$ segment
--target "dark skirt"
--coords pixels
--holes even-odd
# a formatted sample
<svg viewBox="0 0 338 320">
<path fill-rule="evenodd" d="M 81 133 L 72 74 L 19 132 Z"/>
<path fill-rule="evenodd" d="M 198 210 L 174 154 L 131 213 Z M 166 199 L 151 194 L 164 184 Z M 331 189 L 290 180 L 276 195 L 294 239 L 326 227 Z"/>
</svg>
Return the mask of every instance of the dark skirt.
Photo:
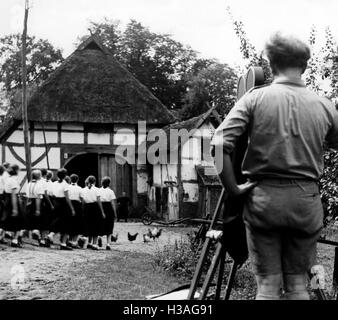
<svg viewBox="0 0 338 320">
<path fill-rule="evenodd" d="M 36 213 L 36 198 L 32 198 L 27 200 L 26 213 L 26 229 L 29 230 L 42 230 L 42 225 L 43 215 L 42 206 L 40 206 L 40 213 L 38 216 Z"/>
<path fill-rule="evenodd" d="M 4 196 L 4 206 L 3 215 L 2 217 L 3 221 L 2 225 L 4 230 L 9 231 L 15 232 L 18 231 L 25 229 L 26 225 L 22 210 L 20 210 L 19 198 L 18 195 L 16 195 L 18 203 L 18 214 L 14 216 L 13 217 L 11 195 L 10 193 L 5 193 Z"/>
<path fill-rule="evenodd" d="M 66 200 L 66 198 L 56 198 L 58 197 L 54 198 L 54 213 L 53 211 L 54 218 L 53 222 L 51 224 L 50 231 L 57 233 L 60 233 L 67 234 L 71 231 L 70 228 L 72 215 L 71 217 L 71 211 L 68 204 Z"/>
<path fill-rule="evenodd" d="M 103 235 L 103 221 L 104 221 L 100 210 L 98 205 L 95 201 L 94 203 L 85 203 L 84 206 L 84 215 L 85 231 L 85 235 L 88 236 L 96 236 Z"/>
<path fill-rule="evenodd" d="M 4 194 L 0 194 L 0 229 L 4 229 L 5 216 L 4 213 L 5 197 L 5 195 Z"/>
<path fill-rule="evenodd" d="M 84 230 L 84 221 L 82 204 L 81 202 L 74 200 L 71 201 L 76 215 L 71 217 L 70 230 L 69 234 L 72 235 L 78 235 L 83 234 Z"/>
<path fill-rule="evenodd" d="M 43 214 L 42 219 L 42 230 L 46 230 L 44 231 L 50 230 L 51 225 L 54 219 L 55 219 L 54 212 L 54 211 L 51 206 L 45 195 L 43 195 L 43 197 L 41 205 L 41 210 Z M 53 198 L 51 197 L 49 197 L 52 204 L 53 206 Z"/>
<path fill-rule="evenodd" d="M 105 218 L 103 221 L 103 233 L 106 235 L 112 234 L 113 233 L 114 223 L 115 214 L 113 209 L 112 206 L 111 202 L 102 202 L 103 209 L 106 217 Z"/>
</svg>

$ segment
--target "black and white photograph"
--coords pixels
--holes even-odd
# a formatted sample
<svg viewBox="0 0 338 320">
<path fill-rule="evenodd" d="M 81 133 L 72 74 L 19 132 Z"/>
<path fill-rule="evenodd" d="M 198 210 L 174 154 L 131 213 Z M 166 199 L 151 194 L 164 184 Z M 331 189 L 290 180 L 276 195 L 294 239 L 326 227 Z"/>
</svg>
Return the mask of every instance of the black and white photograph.
<svg viewBox="0 0 338 320">
<path fill-rule="evenodd" d="M 143 316 L 148 318 L 197 316 L 206 318 L 221 313 L 231 301 L 278 300 L 338 300 L 338 2 L 334 0 L 95 0 L 0 0 L 0 300 L 105 300 L 122 302 L 115 314 L 132 319 Z"/>
</svg>

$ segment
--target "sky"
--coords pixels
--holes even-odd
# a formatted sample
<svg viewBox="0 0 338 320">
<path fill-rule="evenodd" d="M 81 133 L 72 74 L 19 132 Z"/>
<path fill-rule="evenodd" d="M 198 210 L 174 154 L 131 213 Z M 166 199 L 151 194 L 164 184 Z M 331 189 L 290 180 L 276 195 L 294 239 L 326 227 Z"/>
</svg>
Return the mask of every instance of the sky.
<svg viewBox="0 0 338 320">
<path fill-rule="evenodd" d="M 319 39 L 323 38 L 325 27 L 329 25 L 334 35 L 338 40 L 338 0 L 185 0 L 38 0 L 30 0 L 31 6 L 29 15 L 28 34 L 49 40 L 56 47 L 62 49 L 64 57 L 68 56 L 75 48 L 74 44 L 78 36 L 88 34 L 89 21 L 101 21 L 104 17 L 120 21 L 122 26 L 126 25 L 131 19 L 135 19 L 154 32 L 159 33 L 171 34 L 174 39 L 190 46 L 200 53 L 201 57 L 217 59 L 221 62 L 233 65 L 242 63 L 239 47 L 239 41 L 235 34 L 230 20 L 226 12 L 226 7 L 230 6 L 233 16 L 243 22 L 249 39 L 258 51 L 263 50 L 264 43 L 271 33 L 278 30 L 296 35 L 304 40 L 308 40 L 311 25 L 315 25 L 318 31 Z M 0 0 L 0 37 L 12 33 L 22 32 L 24 9 L 24 0 Z"/>
</svg>

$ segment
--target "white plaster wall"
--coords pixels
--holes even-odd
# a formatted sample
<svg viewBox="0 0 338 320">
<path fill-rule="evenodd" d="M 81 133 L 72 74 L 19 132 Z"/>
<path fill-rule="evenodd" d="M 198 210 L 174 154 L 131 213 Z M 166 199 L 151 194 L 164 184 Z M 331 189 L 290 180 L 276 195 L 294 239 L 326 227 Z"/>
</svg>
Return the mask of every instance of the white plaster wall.
<svg viewBox="0 0 338 320">
<path fill-rule="evenodd" d="M 169 188 L 168 199 L 168 204 L 169 220 L 175 220 L 179 218 L 179 209 L 178 192 L 178 188 L 176 187 L 171 187 L 173 188 Z"/>
<path fill-rule="evenodd" d="M 118 130 L 114 135 L 113 140 L 115 145 L 135 145 L 136 140 L 134 132 L 130 129 L 123 128 L 123 129 Z"/>
<path fill-rule="evenodd" d="M 84 142 L 84 133 L 78 132 L 61 132 L 61 143 L 72 144 L 83 144 Z"/>
<path fill-rule="evenodd" d="M 10 163 L 11 164 L 17 164 L 21 169 L 23 166 L 23 164 L 15 158 L 14 157 L 8 147 L 5 147 L 6 158 L 5 161 Z M 14 149 L 19 149 L 19 150 L 14 150 L 23 158 L 23 160 L 25 159 L 24 150 L 24 148 L 22 147 L 19 147 Z M 23 153 L 23 157 L 22 157 L 22 153 Z M 20 148 L 22 149 L 21 151 Z"/>
<path fill-rule="evenodd" d="M 19 130 L 15 130 L 10 136 L 7 140 L 7 142 L 16 143 L 22 143 L 24 142 L 24 138 L 23 131 Z"/>
<path fill-rule="evenodd" d="M 189 159 L 194 161 L 192 162 L 196 164 L 200 163 L 201 159 L 201 142 L 200 138 L 194 137 L 192 137 L 183 145 L 182 150 L 182 163 L 190 163 Z"/>
<path fill-rule="evenodd" d="M 109 145 L 110 143 L 110 134 L 108 133 L 88 133 L 88 144 L 103 145 Z"/>
<path fill-rule="evenodd" d="M 154 165 L 153 168 L 153 183 L 156 185 L 160 185 L 162 184 L 161 177 L 161 165 L 157 164 L 159 165 Z"/>
<path fill-rule="evenodd" d="M 181 167 L 181 179 L 184 180 L 197 180 L 197 173 L 195 167 L 195 166 L 192 161 L 188 164 L 182 164 Z"/>
<path fill-rule="evenodd" d="M 50 167 L 52 169 L 59 169 L 61 165 L 60 160 L 60 148 L 51 148 L 48 154 Z M 31 158 L 32 162 L 36 161 L 45 151 L 45 148 L 41 147 L 32 147 L 31 150 Z M 12 164 L 18 164 L 21 169 L 25 166 L 15 158 L 12 154 L 8 147 L 6 147 L 6 161 Z M 25 161 L 25 152 L 24 147 L 13 147 L 14 151 Z M 47 168 L 47 160 L 45 157 L 44 159 L 34 166 L 36 168 Z"/>
<path fill-rule="evenodd" d="M 148 183 L 147 185 L 148 178 L 148 174 L 145 172 L 138 172 L 137 175 L 137 192 L 138 194 L 147 193 L 148 189 Z"/>
<path fill-rule="evenodd" d="M 55 130 L 55 132 L 45 131 L 46 140 L 47 144 L 52 143 L 57 143 L 58 141 L 58 134 Z M 45 143 L 43 133 L 43 131 L 36 131 L 35 129 L 34 134 L 34 143 L 37 144 L 43 144 Z"/>
<path fill-rule="evenodd" d="M 51 169 L 59 169 L 61 166 L 61 159 L 60 161 L 61 153 L 60 148 L 51 148 L 48 154 L 49 165 Z M 46 168 L 48 167 L 47 163 L 47 159 L 46 157 L 36 165 L 34 166 L 37 168 Z"/>
<path fill-rule="evenodd" d="M 183 201 L 186 202 L 197 202 L 199 197 L 199 191 L 198 184 L 196 183 L 183 183 L 183 186 L 184 194 L 188 194 L 188 197 L 183 197 Z"/>
<path fill-rule="evenodd" d="M 162 173 L 162 182 L 164 185 L 164 181 L 175 181 L 177 184 L 177 165 L 161 165 Z"/>
</svg>

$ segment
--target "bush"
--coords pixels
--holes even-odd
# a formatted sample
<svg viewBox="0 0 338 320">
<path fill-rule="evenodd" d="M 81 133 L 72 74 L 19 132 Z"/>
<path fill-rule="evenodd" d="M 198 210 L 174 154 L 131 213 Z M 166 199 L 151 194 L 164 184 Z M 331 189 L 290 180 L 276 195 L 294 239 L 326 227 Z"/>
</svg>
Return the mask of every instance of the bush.
<svg viewBox="0 0 338 320">
<path fill-rule="evenodd" d="M 170 244 L 166 245 L 163 249 L 157 251 L 154 257 L 154 264 L 169 273 L 182 278 L 187 279 L 191 279 L 194 273 L 199 257 L 200 252 L 199 251 L 198 246 L 193 239 L 193 235 L 189 233 L 188 235 L 188 239 L 184 239 L 176 240 L 174 244 Z"/>
<path fill-rule="evenodd" d="M 338 151 L 326 151 L 324 155 L 324 169 L 322 177 L 320 179 L 320 191 L 324 209 L 325 223 L 326 224 L 333 219 L 337 217 L 338 199 Z"/>
</svg>

